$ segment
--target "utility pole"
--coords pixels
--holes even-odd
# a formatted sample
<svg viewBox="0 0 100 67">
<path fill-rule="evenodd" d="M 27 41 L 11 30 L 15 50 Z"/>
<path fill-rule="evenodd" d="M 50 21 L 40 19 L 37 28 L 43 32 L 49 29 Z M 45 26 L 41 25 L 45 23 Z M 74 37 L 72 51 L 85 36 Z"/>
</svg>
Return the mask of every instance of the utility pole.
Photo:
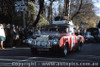
<svg viewBox="0 0 100 67">
<path fill-rule="evenodd" d="M 22 14 L 23 26 L 25 28 L 26 28 L 25 15 L 26 11 L 25 13 L 25 0 L 20 0 L 22 1 L 16 1 L 15 4 L 15 8 L 16 12 L 21 12 Z"/>
</svg>

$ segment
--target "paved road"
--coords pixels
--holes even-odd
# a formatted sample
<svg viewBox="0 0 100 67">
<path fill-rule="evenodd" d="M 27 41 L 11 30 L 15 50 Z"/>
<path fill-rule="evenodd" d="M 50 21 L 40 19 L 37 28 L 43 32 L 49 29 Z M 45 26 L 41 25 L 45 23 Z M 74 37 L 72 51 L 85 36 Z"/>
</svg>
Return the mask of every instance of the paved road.
<svg viewBox="0 0 100 67">
<path fill-rule="evenodd" d="M 81 51 L 79 52 L 73 52 L 69 53 L 66 57 L 62 57 L 54 56 L 53 54 L 53 56 L 48 53 L 41 53 L 37 56 L 36 57 L 32 57 L 31 52 L 30 54 L 30 49 L 25 47 L 26 48 L 6 48 L 5 50 L 1 50 L 0 48 L 0 67 L 42 67 L 40 66 L 44 67 L 48 67 L 46 66 L 52 67 L 50 66 L 55 67 L 65 67 L 63 66 L 68 67 L 100 67 L 100 44 L 99 44 L 87 43 L 89 44 L 84 44 L 84 46 L 83 46 Z"/>
</svg>

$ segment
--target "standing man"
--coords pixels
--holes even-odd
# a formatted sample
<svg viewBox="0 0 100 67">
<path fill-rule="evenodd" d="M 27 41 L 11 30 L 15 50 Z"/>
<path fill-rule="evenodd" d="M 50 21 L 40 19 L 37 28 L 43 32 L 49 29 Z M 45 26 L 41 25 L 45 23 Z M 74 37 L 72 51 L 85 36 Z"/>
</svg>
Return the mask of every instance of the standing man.
<svg viewBox="0 0 100 67">
<path fill-rule="evenodd" d="M 0 24 L 0 41 L 1 49 L 6 49 L 3 47 L 3 43 L 5 40 L 5 35 L 4 28 L 2 24 Z"/>
<path fill-rule="evenodd" d="M 11 25 L 9 24 L 7 24 L 5 30 L 6 38 L 5 42 L 6 46 L 4 47 L 11 47 L 11 41 L 10 43 L 11 37 L 12 35 L 10 33 L 11 29 Z"/>
</svg>

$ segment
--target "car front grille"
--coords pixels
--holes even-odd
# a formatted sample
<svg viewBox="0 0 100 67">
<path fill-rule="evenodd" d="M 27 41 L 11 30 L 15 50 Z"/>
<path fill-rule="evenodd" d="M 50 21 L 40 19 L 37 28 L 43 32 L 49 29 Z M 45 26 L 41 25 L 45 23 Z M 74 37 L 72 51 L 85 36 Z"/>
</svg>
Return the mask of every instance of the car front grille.
<svg viewBox="0 0 100 67">
<path fill-rule="evenodd" d="M 41 39 L 43 40 L 32 40 L 32 46 L 40 47 L 49 48 L 52 46 L 52 40 L 45 40 Z"/>
</svg>

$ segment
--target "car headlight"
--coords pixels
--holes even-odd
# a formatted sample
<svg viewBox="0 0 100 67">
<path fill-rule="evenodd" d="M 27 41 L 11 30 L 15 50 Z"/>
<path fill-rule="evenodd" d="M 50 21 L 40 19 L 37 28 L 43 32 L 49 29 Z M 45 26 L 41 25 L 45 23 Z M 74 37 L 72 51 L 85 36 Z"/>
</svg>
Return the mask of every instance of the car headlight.
<svg viewBox="0 0 100 67">
<path fill-rule="evenodd" d="M 36 41 L 34 39 L 32 42 L 32 45 L 36 45 Z"/>
<path fill-rule="evenodd" d="M 41 42 L 39 40 L 37 43 L 37 46 L 40 46 L 41 44 Z"/>
<path fill-rule="evenodd" d="M 32 39 L 27 39 L 28 44 L 32 44 Z"/>
<path fill-rule="evenodd" d="M 44 40 L 42 43 L 42 46 L 46 46 L 46 42 Z"/>
<path fill-rule="evenodd" d="M 58 39 L 56 38 L 54 39 L 53 40 L 53 44 L 56 45 L 58 44 Z"/>
</svg>

